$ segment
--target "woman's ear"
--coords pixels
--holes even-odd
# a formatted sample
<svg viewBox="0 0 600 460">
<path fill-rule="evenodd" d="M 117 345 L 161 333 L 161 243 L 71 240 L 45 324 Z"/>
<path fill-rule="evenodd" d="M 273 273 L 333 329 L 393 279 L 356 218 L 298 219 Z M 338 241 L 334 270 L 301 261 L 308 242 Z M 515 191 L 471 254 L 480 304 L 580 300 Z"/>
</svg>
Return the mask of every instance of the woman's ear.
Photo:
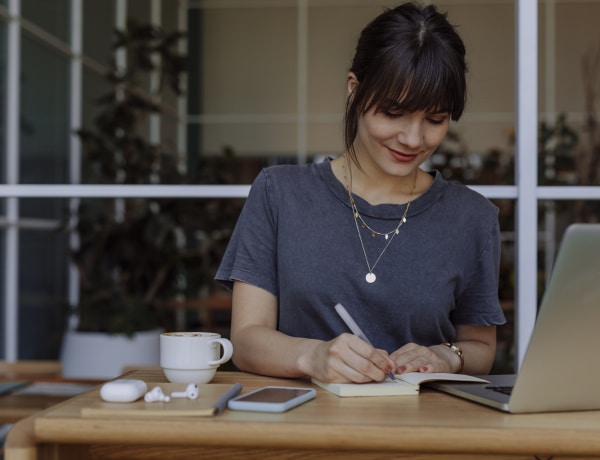
<svg viewBox="0 0 600 460">
<path fill-rule="evenodd" d="M 353 94 L 355 90 L 359 83 L 357 78 L 355 74 L 353 72 L 349 72 L 347 78 L 348 90 L 348 94 L 351 95 Z"/>
</svg>

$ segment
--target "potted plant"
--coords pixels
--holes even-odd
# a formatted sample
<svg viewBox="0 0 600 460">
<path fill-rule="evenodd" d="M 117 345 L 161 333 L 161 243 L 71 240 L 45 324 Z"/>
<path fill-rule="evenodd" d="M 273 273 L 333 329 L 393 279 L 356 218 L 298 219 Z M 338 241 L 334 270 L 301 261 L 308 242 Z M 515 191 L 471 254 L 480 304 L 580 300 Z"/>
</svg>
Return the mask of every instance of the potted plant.
<svg viewBox="0 0 600 460">
<path fill-rule="evenodd" d="M 76 246 L 69 249 L 72 261 L 79 274 L 80 285 L 78 304 L 70 309 L 76 320 L 76 327 L 66 332 L 62 350 L 63 369 L 66 376 L 101 378 L 117 376 L 124 364 L 157 364 L 159 331 L 169 327 L 173 313 L 163 307 L 168 299 L 196 296 L 203 290 L 211 289 L 213 273 L 239 212 L 239 207 L 219 200 L 208 200 L 135 198 L 131 199 L 81 199 L 71 219 L 69 230 L 75 232 L 79 240 Z M 197 160 L 193 169 L 179 163 L 179 159 L 162 145 L 151 142 L 146 135 L 149 115 L 161 112 L 160 96 L 168 91 L 181 95 L 181 79 L 185 72 L 186 58 L 176 52 L 176 45 L 183 36 L 180 32 L 168 33 L 159 28 L 129 21 L 127 30 L 116 32 L 115 53 L 126 50 L 127 66 L 122 69 L 113 64 L 107 78 L 111 88 L 108 94 L 99 99 L 99 110 L 93 129 L 83 129 L 77 132 L 82 142 L 83 158 L 83 182 L 95 184 L 172 184 L 221 183 L 225 180 L 219 168 L 231 160 L 231 154 L 217 160 Z M 153 94 L 141 91 L 138 83 L 153 73 L 160 75 L 161 83 Z M 124 348 L 140 341 L 145 356 L 133 359 Z M 80 340 L 91 340 L 93 352 L 84 351 Z M 107 336 L 120 348 L 98 344 Z M 112 350 L 104 361 L 98 353 L 105 349 Z M 83 369 L 86 362 L 94 364 L 88 369 Z"/>
</svg>

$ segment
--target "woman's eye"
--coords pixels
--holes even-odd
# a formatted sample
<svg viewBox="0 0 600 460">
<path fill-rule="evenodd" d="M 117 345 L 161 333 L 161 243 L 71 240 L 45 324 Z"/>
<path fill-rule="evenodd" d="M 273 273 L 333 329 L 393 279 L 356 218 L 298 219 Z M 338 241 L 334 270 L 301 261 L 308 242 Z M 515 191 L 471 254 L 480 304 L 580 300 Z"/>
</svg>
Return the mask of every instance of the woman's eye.
<svg viewBox="0 0 600 460">
<path fill-rule="evenodd" d="M 384 110 L 384 115 L 389 118 L 398 118 L 400 117 L 405 113 L 401 111 L 389 110 Z"/>
<path fill-rule="evenodd" d="M 436 118 L 428 118 L 429 122 L 436 125 L 440 125 L 444 123 L 446 121 L 446 117 L 441 117 L 443 118 L 434 117 Z"/>
</svg>

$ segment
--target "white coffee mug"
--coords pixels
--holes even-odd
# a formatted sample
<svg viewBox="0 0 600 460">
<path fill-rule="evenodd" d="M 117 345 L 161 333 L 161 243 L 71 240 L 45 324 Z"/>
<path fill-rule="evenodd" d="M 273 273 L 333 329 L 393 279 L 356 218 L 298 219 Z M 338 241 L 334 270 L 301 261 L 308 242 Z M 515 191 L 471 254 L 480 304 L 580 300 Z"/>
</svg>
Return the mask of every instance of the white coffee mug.
<svg viewBox="0 0 600 460">
<path fill-rule="evenodd" d="M 233 347 L 230 341 L 216 333 L 206 332 L 170 332 L 160 334 L 160 364 L 167 379 L 173 383 L 195 384 L 211 382 L 218 367 L 231 359 Z M 223 351 L 221 356 L 220 351 L 222 346 Z"/>
</svg>

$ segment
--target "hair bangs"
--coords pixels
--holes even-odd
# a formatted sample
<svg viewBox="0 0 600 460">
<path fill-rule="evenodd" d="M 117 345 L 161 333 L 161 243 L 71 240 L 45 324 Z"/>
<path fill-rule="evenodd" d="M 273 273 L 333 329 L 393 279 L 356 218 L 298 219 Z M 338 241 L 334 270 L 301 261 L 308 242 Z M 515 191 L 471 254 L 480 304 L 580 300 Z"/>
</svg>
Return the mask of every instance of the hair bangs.
<svg viewBox="0 0 600 460">
<path fill-rule="evenodd" d="M 409 112 L 423 111 L 432 113 L 443 112 L 448 112 L 453 120 L 458 120 L 464 110 L 466 95 L 466 84 L 464 74 L 453 72 L 454 66 L 438 64 L 444 58 L 438 55 L 427 56 L 426 50 L 422 50 L 423 52 L 411 60 L 400 60 L 388 59 L 380 61 L 379 67 L 372 75 L 372 81 L 367 85 L 371 90 L 366 100 L 368 101 L 363 108 L 365 112 L 373 108 L 378 112 L 394 109 Z M 392 53 L 399 56 L 403 53 Z"/>
</svg>

